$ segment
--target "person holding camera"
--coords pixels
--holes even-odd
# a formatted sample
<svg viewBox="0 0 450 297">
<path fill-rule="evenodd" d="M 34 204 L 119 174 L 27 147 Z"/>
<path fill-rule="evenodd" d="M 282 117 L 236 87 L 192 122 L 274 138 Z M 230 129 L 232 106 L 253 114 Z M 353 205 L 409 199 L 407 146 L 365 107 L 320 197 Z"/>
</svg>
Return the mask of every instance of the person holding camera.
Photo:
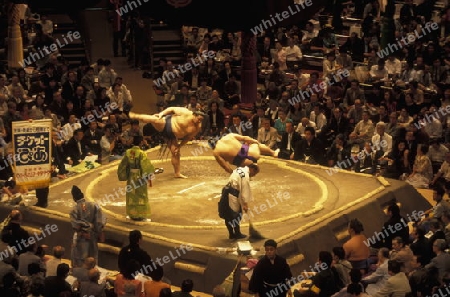
<svg viewBox="0 0 450 297">
<path fill-rule="evenodd" d="M 104 134 L 100 140 L 101 152 L 100 160 L 102 165 L 108 164 L 110 162 L 121 159 L 123 155 L 120 154 L 121 140 L 121 136 L 119 132 L 115 130 L 113 126 L 108 124 L 104 128 Z"/>
</svg>

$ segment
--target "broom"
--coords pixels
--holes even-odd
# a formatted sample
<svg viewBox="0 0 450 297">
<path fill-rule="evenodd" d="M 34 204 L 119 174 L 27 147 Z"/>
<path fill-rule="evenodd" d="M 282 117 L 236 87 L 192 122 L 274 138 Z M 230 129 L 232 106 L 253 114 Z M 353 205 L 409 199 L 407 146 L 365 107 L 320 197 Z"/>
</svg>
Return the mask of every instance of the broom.
<svg viewBox="0 0 450 297">
<path fill-rule="evenodd" d="M 235 266 L 231 272 L 220 285 L 220 287 L 224 290 L 225 296 L 226 297 L 232 297 L 233 293 L 234 279 L 234 275 L 241 261 L 242 257 L 242 255 L 240 255 Z"/>
<path fill-rule="evenodd" d="M 250 219 L 251 218 L 248 218 L 249 226 L 249 238 L 254 239 L 265 239 L 265 238 L 260 232 L 255 229 Z"/>
</svg>

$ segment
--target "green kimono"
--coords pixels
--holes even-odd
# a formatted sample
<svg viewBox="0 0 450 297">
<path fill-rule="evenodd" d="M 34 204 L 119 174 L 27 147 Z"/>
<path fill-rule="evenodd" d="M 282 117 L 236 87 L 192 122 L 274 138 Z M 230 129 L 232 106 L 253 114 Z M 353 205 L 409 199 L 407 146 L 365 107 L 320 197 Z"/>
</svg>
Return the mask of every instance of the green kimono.
<svg viewBox="0 0 450 297">
<path fill-rule="evenodd" d="M 132 219 L 140 220 L 141 219 L 149 219 L 151 212 L 150 206 L 148 200 L 148 194 L 147 190 L 148 180 L 155 170 L 151 162 L 147 157 L 146 153 L 137 146 L 135 146 L 127 150 L 118 167 L 118 178 L 122 181 L 127 181 L 126 196 L 126 214 Z"/>
</svg>

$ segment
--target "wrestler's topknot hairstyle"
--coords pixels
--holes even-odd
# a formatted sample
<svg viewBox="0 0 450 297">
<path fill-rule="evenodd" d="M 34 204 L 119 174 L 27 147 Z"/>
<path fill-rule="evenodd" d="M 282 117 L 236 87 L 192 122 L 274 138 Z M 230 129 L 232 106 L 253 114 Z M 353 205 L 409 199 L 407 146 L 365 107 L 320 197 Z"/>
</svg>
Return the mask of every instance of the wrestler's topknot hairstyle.
<svg viewBox="0 0 450 297">
<path fill-rule="evenodd" d="M 355 233 L 355 234 L 359 234 L 364 231 L 364 229 L 363 225 L 359 220 L 355 218 L 356 219 L 352 219 L 349 223 L 349 228 L 353 229 Z"/>
<path fill-rule="evenodd" d="M 204 112 L 200 111 L 195 111 L 192 113 L 196 116 L 200 116 L 205 117 L 206 115 Z"/>
</svg>

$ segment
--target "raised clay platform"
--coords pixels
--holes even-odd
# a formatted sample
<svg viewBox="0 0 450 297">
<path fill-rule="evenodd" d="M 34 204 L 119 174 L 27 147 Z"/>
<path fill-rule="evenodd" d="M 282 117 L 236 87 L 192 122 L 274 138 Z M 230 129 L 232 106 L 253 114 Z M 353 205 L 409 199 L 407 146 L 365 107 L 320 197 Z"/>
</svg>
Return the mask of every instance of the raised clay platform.
<svg viewBox="0 0 450 297">
<path fill-rule="evenodd" d="M 212 156 L 210 150 L 193 143 L 182 148 L 182 173 L 188 175 L 189 179 L 174 179 L 170 160 L 158 160 L 158 148 L 149 150 L 148 155 L 156 167 L 163 167 L 165 172 L 156 176 L 149 194 L 152 211 L 152 222 L 136 222 L 125 219 L 125 182 L 118 182 L 116 173 L 118 161 L 56 183 L 51 186 L 48 209 L 22 206 L 26 225 L 37 229 L 48 224 L 57 224 L 58 232 L 41 241 L 49 246 L 64 245 L 69 254 L 72 234 L 68 213 L 74 204 L 70 192 L 72 185 L 78 185 L 85 194 L 86 198 L 99 202 L 108 218 L 106 233 L 106 243 L 99 246 L 101 251 L 99 264 L 103 267 L 117 271 L 117 254 L 120 248 L 127 243 L 128 232 L 133 229 L 140 229 L 144 235 L 144 247 L 154 259 L 159 258 L 164 262 L 165 275 L 177 286 L 186 278 L 191 278 L 195 284 L 195 290 L 210 293 L 213 287 L 225 279 L 236 264 L 236 242 L 230 241 L 223 221 L 218 217 L 217 206 L 222 188 L 227 182 L 229 175 L 219 167 Z M 346 232 L 349 219 L 357 218 L 363 222 L 366 235 L 372 236 L 373 232 L 380 230 L 386 218 L 383 214 L 384 207 L 394 198 L 402 204 L 402 215 L 428 210 L 432 206 L 412 187 L 401 181 L 378 179 L 371 176 L 343 171 L 329 175 L 324 167 L 307 165 L 296 162 L 264 157 L 260 160 L 261 172 L 251 182 L 254 198 L 249 215 L 254 227 L 265 237 L 275 239 L 279 244 L 278 252 L 289 260 L 293 274 L 296 275 L 316 262 L 320 250 L 330 250 L 335 246 L 341 245 L 349 238 Z M 0 208 L 0 215 L 5 216 L 12 207 L 3 204 Z M 257 251 L 262 247 L 264 239 L 250 242 Z M 248 220 L 242 224 L 242 231 L 248 235 Z"/>
</svg>

